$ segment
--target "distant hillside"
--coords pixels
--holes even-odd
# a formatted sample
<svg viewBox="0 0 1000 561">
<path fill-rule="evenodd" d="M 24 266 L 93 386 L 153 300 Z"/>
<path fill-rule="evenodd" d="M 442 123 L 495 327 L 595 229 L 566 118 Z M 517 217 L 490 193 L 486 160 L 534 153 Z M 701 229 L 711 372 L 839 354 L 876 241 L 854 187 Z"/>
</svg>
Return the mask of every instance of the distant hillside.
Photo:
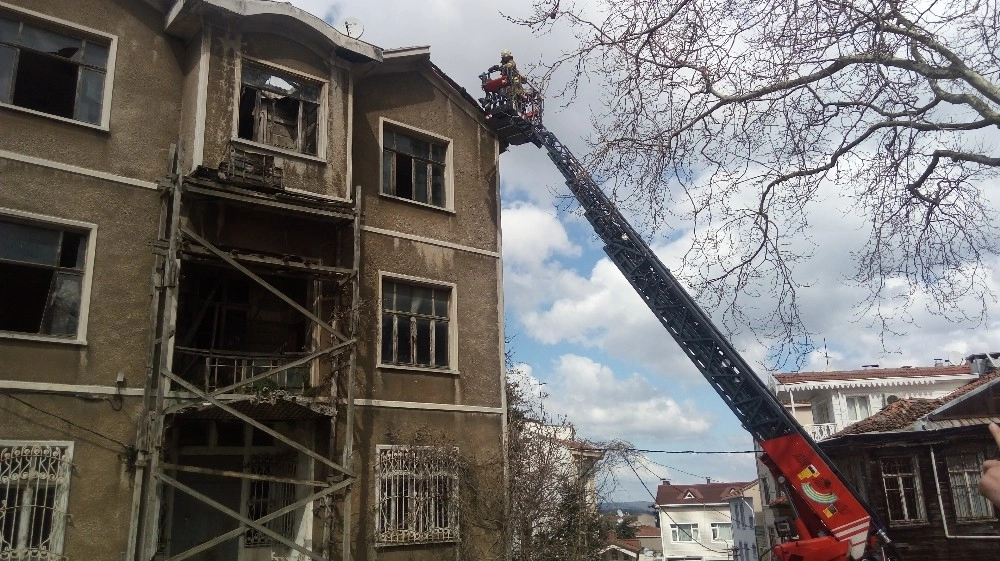
<svg viewBox="0 0 1000 561">
<path fill-rule="evenodd" d="M 609 512 L 613 513 L 620 509 L 625 513 L 632 514 L 636 514 L 646 512 L 653 512 L 656 510 L 652 506 L 652 500 L 646 501 L 614 502 L 604 502 L 599 505 L 600 512 Z"/>
</svg>

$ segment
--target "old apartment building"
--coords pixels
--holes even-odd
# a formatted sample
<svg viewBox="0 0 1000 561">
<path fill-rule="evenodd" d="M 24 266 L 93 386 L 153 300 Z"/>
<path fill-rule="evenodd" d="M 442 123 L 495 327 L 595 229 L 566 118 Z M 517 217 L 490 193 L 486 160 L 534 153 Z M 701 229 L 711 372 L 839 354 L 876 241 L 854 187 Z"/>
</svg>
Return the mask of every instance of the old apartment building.
<svg viewBox="0 0 1000 561">
<path fill-rule="evenodd" d="M 428 48 L 385 50 L 348 36 L 289 4 L 258 0 L 0 0 L 0 559 L 85 560 L 493 559 L 503 555 L 496 513 L 502 512 L 503 350 L 497 142 L 476 102 L 430 61 Z"/>
</svg>

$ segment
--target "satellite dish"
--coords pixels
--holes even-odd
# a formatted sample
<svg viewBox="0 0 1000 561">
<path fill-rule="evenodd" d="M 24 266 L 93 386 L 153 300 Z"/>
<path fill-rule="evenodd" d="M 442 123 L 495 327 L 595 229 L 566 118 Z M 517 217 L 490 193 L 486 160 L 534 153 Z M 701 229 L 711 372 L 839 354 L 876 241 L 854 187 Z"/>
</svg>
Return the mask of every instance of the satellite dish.
<svg viewBox="0 0 1000 561">
<path fill-rule="evenodd" d="M 355 17 L 349 17 L 336 26 L 336 29 L 343 34 L 355 39 L 360 38 L 364 31 L 364 25 L 361 20 Z"/>
</svg>

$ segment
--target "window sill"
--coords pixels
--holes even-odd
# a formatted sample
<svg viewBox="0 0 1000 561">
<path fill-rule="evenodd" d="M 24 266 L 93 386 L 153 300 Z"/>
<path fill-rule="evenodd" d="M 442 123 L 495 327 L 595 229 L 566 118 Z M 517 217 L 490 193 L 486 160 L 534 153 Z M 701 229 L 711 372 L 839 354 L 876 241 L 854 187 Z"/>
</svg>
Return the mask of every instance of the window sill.
<svg viewBox="0 0 1000 561">
<path fill-rule="evenodd" d="M 385 193 L 380 191 L 379 194 L 380 196 L 388 199 L 402 202 L 429 209 L 446 213 L 456 215 L 456 211 L 450 208 L 438 206 L 414 200 Z"/>
<path fill-rule="evenodd" d="M 86 346 L 88 342 L 84 339 L 68 338 L 48 335 L 30 334 L 0 331 L 0 339 L 10 339 L 32 341 L 48 343 L 55 343 L 78 346 Z"/>
<path fill-rule="evenodd" d="M 460 371 L 456 370 L 424 366 L 399 365 L 382 363 L 376 364 L 376 368 L 380 370 L 395 371 L 416 372 L 432 374 L 441 374 L 457 376 L 460 376 Z"/>
<path fill-rule="evenodd" d="M 271 155 L 284 156 L 318 163 L 327 164 L 326 159 L 316 156 L 306 154 L 273 146 L 258 142 L 236 137 L 231 137 L 231 143 L 253 148 L 264 152 Z"/>
<path fill-rule="evenodd" d="M 0 103 L 0 107 L 6 109 L 42 117 L 57 121 L 66 123 L 106 133 L 110 132 L 109 126 L 104 125 L 100 125 L 59 116 L 43 112 L 6 103 Z"/>
</svg>

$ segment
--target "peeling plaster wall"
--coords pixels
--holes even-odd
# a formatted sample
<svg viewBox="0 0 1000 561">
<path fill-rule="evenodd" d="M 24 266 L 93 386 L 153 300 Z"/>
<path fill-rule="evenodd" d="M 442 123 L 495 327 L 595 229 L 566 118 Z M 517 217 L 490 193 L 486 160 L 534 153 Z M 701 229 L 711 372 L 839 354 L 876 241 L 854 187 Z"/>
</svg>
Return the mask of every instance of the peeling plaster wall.
<svg viewBox="0 0 1000 561">
<path fill-rule="evenodd" d="M 126 549 L 128 523 L 130 514 L 133 475 L 128 469 L 124 447 L 80 427 L 92 430 L 110 439 L 125 443 L 133 442 L 135 430 L 133 420 L 141 416 L 141 399 L 126 398 L 120 411 L 114 411 L 109 400 L 35 394 L 21 394 L 18 398 L 42 410 L 54 412 L 67 421 L 47 416 L 9 397 L 0 395 L 0 439 L 27 440 L 72 441 L 74 445 L 67 510 L 72 517 L 66 526 L 63 554 L 69 559 L 78 560 L 119 559 Z"/>
<path fill-rule="evenodd" d="M 411 70 L 385 73 L 376 72 L 358 81 L 355 93 L 355 182 L 361 185 L 366 196 L 364 209 L 366 225 L 428 237 L 490 251 L 497 251 L 498 176 L 495 137 L 465 110 L 478 111 L 466 102 L 450 96 L 427 74 Z M 453 151 L 454 195 L 454 213 L 415 205 L 379 194 L 381 162 L 379 139 L 380 117 L 451 139 Z"/>
<path fill-rule="evenodd" d="M 350 71 L 346 66 L 341 66 L 332 55 L 322 57 L 306 45 L 292 39 L 302 37 L 301 30 L 286 29 L 287 36 L 278 36 L 282 29 L 280 21 L 263 17 L 240 25 L 217 21 L 211 22 L 211 56 L 205 130 L 204 165 L 214 168 L 227 157 L 231 139 L 237 137 L 234 125 L 240 83 L 237 74 L 237 62 L 241 55 L 327 81 L 326 114 L 326 151 L 318 157 L 303 157 L 237 141 L 236 146 L 249 151 L 274 155 L 276 165 L 283 169 L 285 187 L 342 199 L 350 199 L 350 190 L 347 184 L 347 162 L 349 146 L 347 136 Z M 257 31 L 257 26 L 269 26 L 272 32 Z"/>
<path fill-rule="evenodd" d="M 166 171 L 169 146 L 178 139 L 184 46 L 163 34 L 163 16 L 144 2 L 110 2 L 106 0 L 74 0 L 70 11 L 63 0 L 16 0 L 19 6 L 118 36 L 117 64 L 115 68 L 109 132 L 0 107 L 0 122 L 5 133 L 0 136 L 0 149 L 152 182 Z"/>
<path fill-rule="evenodd" d="M 497 532 L 488 527 L 491 519 L 503 510 L 501 449 L 500 444 L 501 419 L 499 415 L 434 411 L 419 411 L 378 408 L 357 409 L 355 432 L 357 462 L 355 468 L 359 475 L 358 490 L 354 493 L 352 506 L 354 537 L 352 548 L 356 561 L 375 560 L 390 561 L 475 559 L 485 561 L 505 559 L 505 552 Z M 376 447 L 380 445 L 412 445 L 456 447 L 467 468 L 460 476 L 461 499 L 460 522 L 461 542 L 375 548 L 375 473 Z"/>
<path fill-rule="evenodd" d="M 117 374 L 122 371 L 132 387 L 141 387 L 145 375 L 146 343 L 149 321 L 149 297 L 153 259 L 149 243 L 156 239 L 159 210 L 158 193 L 152 190 L 115 184 L 92 178 L 0 158 L 0 206 L 60 218 L 97 224 L 97 239 L 86 346 L 0 338 L 0 379 L 90 385 L 114 385 Z"/>
<path fill-rule="evenodd" d="M 500 408 L 503 402 L 499 279 L 498 232 L 497 145 L 473 106 L 454 92 L 421 63 L 392 62 L 390 70 L 377 69 L 357 82 L 355 91 L 354 176 L 362 191 L 363 225 L 380 231 L 362 231 L 360 335 L 356 386 L 359 399 L 450 405 Z M 364 406 L 356 407 L 355 452 L 359 491 L 355 493 L 353 511 L 355 534 L 352 546 L 357 559 L 502 559 L 505 551 L 495 532 L 485 527 L 502 508 L 500 451 L 503 420 L 501 414 Z M 374 548 L 375 464 L 377 446 L 385 444 L 457 446 L 472 467 L 462 480 L 461 543 Z M 379 272 L 454 284 L 453 296 L 457 301 L 451 345 L 457 345 L 457 373 L 378 367 L 381 307 L 379 297 Z M 381 149 L 378 135 L 381 117 L 452 140 L 453 211 L 437 209 L 380 194 Z"/>
</svg>

